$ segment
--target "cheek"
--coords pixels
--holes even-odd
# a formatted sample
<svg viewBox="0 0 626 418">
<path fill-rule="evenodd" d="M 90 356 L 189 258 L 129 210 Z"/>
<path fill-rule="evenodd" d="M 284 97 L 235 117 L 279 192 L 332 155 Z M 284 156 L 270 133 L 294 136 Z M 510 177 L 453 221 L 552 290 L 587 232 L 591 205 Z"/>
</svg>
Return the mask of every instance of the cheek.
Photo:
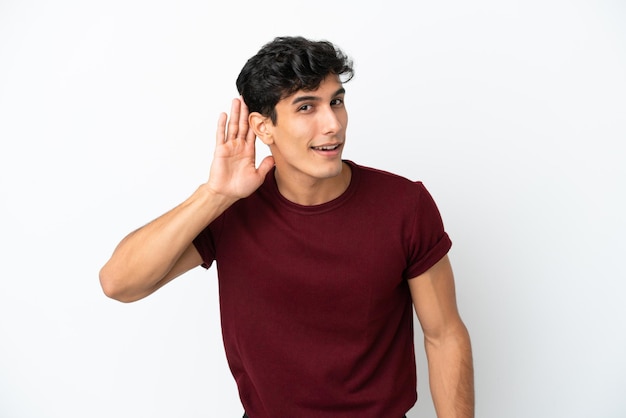
<svg viewBox="0 0 626 418">
<path fill-rule="evenodd" d="M 293 150 L 300 149 L 308 148 L 311 144 L 311 142 L 314 137 L 314 130 L 310 126 L 300 125 L 295 125 L 283 131 L 281 136 L 282 144 L 284 148 L 286 147 Z"/>
</svg>

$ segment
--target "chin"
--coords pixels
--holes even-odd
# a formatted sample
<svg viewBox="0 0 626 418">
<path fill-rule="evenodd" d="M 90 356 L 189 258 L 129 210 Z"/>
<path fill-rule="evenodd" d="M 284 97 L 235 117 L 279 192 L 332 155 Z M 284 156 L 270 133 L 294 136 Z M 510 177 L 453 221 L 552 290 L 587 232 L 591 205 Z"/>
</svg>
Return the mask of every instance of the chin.
<svg viewBox="0 0 626 418">
<path fill-rule="evenodd" d="M 329 164 L 325 167 L 320 167 L 320 170 L 318 172 L 318 178 L 332 178 L 338 176 L 342 173 L 343 169 L 343 161 L 339 160 L 337 163 Z"/>
</svg>

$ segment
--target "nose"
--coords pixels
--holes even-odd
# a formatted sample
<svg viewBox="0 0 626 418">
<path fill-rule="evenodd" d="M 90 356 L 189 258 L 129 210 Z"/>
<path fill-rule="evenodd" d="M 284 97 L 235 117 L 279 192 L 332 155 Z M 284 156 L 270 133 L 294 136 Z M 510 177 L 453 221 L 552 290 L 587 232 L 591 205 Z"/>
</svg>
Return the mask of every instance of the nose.
<svg viewBox="0 0 626 418">
<path fill-rule="evenodd" d="M 327 106 L 322 113 L 321 121 L 322 125 L 322 130 L 325 135 L 331 135 L 335 134 L 340 131 L 342 127 L 342 123 L 337 113 L 340 110 Z"/>
</svg>

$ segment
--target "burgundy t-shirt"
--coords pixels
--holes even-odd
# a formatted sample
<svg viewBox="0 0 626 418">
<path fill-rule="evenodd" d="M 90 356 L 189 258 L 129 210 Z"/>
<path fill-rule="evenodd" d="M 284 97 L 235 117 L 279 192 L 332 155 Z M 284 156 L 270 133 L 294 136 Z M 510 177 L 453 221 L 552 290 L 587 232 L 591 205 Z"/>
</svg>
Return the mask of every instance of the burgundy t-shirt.
<svg viewBox="0 0 626 418">
<path fill-rule="evenodd" d="M 351 184 L 340 197 L 321 205 L 303 206 L 287 201 L 278 191 L 273 172 L 267 176 L 263 185 L 252 195 L 235 203 L 193 241 L 207 268 L 216 260 L 218 270 L 221 319 L 226 355 L 244 407 L 251 418 L 336 417 L 365 418 L 400 417 L 412 407 L 417 399 L 412 306 L 407 280 L 424 273 L 447 253 L 451 244 L 434 201 L 421 182 L 413 182 L 397 175 L 359 166 L 347 160 L 352 170 Z"/>
</svg>

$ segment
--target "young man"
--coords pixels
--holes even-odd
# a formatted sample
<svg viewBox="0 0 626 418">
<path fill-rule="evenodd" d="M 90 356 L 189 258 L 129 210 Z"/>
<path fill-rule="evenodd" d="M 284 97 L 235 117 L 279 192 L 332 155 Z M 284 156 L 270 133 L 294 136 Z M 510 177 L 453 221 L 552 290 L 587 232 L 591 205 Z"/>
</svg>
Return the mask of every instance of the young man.
<svg viewBox="0 0 626 418">
<path fill-rule="evenodd" d="M 451 244 L 433 199 L 421 183 L 342 160 L 348 118 L 344 100 L 343 83 L 353 76 L 350 60 L 330 43 L 289 37 L 272 40 L 245 64 L 236 82 L 242 98 L 233 100 L 229 121 L 226 113 L 219 117 L 215 153 L 208 179 L 182 204 L 124 238 L 99 274 L 103 290 L 108 296 L 127 303 L 143 298 L 181 274 L 197 266 L 208 268 L 216 260 L 220 285 L 220 303 L 225 350 L 245 411 L 250 418 L 366 417 L 377 418 L 401 418 L 416 402 L 416 370 L 413 340 L 413 306 L 424 331 L 432 393 L 438 417 L 473 417 L 473 373 L 469 335 L 457 311 L 452 270 L 447 255 Z M 257 137 L 271 149 L 271 154 L 255 167 L 255 141 Z"/>
</svg>

